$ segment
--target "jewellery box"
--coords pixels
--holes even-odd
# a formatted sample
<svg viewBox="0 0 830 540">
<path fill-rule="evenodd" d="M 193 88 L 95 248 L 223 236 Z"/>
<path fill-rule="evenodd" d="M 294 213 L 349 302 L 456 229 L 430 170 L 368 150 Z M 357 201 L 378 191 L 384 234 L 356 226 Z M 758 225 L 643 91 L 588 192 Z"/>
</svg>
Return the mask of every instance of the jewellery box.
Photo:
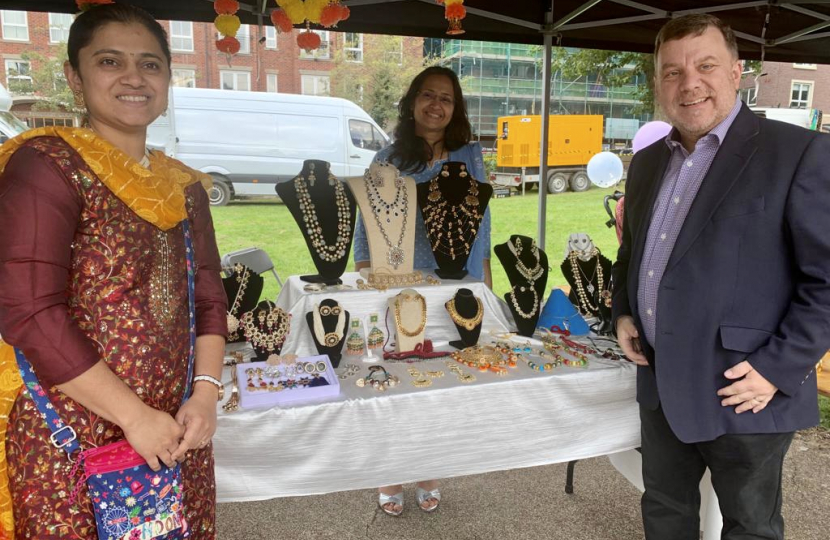
<svg viewBox="0 0 830 540">
<path fill-rule="evenodd" d="M 258 362 L 238 364 L 236 366 L 240 397 L 240 405 L 242 409 L 268 408 L 294 402 L 324 400 L 328 398 L 338 396 L 340 392 L 339 380 L 326 354 L 296 359 L 296 364 L 310 364 L 324 368 L 311 374 L 307 373 L 299 374 L 296 368 L 288 372 L 283 365 L 283 372 L 272 370 L 270 375 L 267 371 L 267 362 Z M 325 379 L 329 384 L 304 386 L 296 382 L 303 379 L 315 379 L 314 375 Z"/>
</svg>

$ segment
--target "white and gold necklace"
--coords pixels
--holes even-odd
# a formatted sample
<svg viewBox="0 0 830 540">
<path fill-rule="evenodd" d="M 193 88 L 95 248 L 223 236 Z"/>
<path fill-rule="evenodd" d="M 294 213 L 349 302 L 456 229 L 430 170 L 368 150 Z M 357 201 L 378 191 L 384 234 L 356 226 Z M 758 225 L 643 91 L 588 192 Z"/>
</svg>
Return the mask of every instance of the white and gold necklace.
<svg viewBox="0 0 830 540">
<path fill-rule="evenodd" d="M 313 328 L 315 337 L 317 342 L 327 347 L 334 347 L 340 342 L 343 337 L 345 329 L 345 311 L 340 305 L 330 306 L 322 306 L 315 304 L 313 311 Z M 337 321 L 334 331 L 326 333 L 322 321 L 322 315 L 337 315 Z"/>
<path fill-rule="evenodd" d="M 333 245 L 327 243 L 323 234 L 323 229 L 319 222 L 315 206 L 309 193 L 307 183 L 313 184 L 314 165 L 311 164 L 308 181 L 299 174 L 294 180 L 294 184 L 303 218 L 304 224 L 301 224 L 311 241 L 311 245 L 318 256 L 326 262 L 334 262 L 343 258 L 347 252 L 347 247 L 351 237 L 351 215 L 348 200 L 343 183 L 339 181 L 329 172 L 329 184 L 334 187 L 337 212 L 338 226 L 336 239 Z"/>
</svg>

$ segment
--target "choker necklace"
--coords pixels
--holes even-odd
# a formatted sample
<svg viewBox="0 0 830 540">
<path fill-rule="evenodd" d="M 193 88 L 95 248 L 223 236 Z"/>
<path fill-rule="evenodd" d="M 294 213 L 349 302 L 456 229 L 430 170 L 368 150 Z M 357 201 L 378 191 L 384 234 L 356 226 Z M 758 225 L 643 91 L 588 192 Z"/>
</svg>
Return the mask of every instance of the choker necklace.
<svg viewBox="0 0 830 540">
<path fill-rule="evenodd" d="M 331 306 L 315 304 L 313 311 L 313 325 L 314 335 L 318 343 L 327 347 L 335 347 L 342 340 L 345 330 L 345 311 L 341 306 L 337 305 Z M 333 315 L 338 316 L 334 331 L 326 333 L 324 328 L 322 317 Z"/>
<path fill-rule="evenodd" d="M 397 296 L 394 305 L 394 316 L 397 330 L 403 335 L 407 337 L 417 337 L 424 331 L 426 323 L 427 309 L 425 298 L 421 295 L 417 293 L 413 295 L 401 293 Z M 420 302 L 421 320 L 419 326 L 413 331 L 406 329 L 403 325 L 401 317 L 401 304 L 413 300 Z"/>
<path fill-rule="evenodd" d="M 227 324 L 229 335 L 229 340 L 236 340 L 238 337 L 237 332 L 240 325 L 240 321 L 237 315 L 241 301 L 245 293 L 250 275 L 250 269 L 239 263 L 233 266 L 236 274 L 236 280 L 239 284 L 235 297 L 230 309 L 227 313 Z"/>
<path fill-rule="evenodd" d="M 241 320 L 245 337 L 253 347 L 271 353 L 278 351 L 284 342 L 289 332 L 291 315 L 282 310 L 270 301 L 266 301 L 268 306 L 268 310 L 260 308 L 244 314 Z M 255 312 L 257 317 L 257 322 L 253 321 Z"/>
<path fill-rule="evenodd" d="M 458 257 L 464 257 L 468 256 L 477 233 L 477 229 L 483 216 L 480 212 L 478 183 L 466 170 L 466 165 L 461 164 L 459 176 L 463 178 L 469 178 L 469 187 L 466 195 L 460 204 L 452 205 L 445 199 L 440 189 L 439 177 L 448 178 L 450 174 L 448 165 L 443 165 L 441 173 L 429 181 L 429 193 L 427 197 L 428 202 L 422 207 L 425 226 L 434 252 L 444 254 L 454 260 Z"/>
<path fill-rule="evenodd" d="M 533 305 L 529 313 L 524 312 L 521 308 L 516 298 L 516 292 L 517 286 L 513 286 L 508 296 L 510 296 L 512 304 L 517 314 L 524 319 L 532 319 L 536 314 L 539 307 L 539 300 L 537 292 L 533 286 L 518 286 L 519 292 L 531 291 L 533 296 Z"/>
<path fill-rule="evenodd" d="M 483 306 L 481 301 L 478 297 L 474 297 L 477 303 L 477 313 L 471 318 L 466 318 L 458 313 L 455 304 L 455 296 L 446 302 L 445 306 L 453 322 L 469 331 L 471 331 L 482 322 L 483 316 Z"/>
<path fill-rule="evenodd" d="M 395 270 L 405 261 L 405 252 L 401 247 L 404 240 L 408 216 L 408 192 L 405 181 L 398 170 L 392 167 L 396 174 L 395 183 L 395 197 L 391 203 L 384 200 L 381 195 L 379 190 L 384 184 L 382 176 L 376 172 L 372 172 L 371 168 L 367 169 L 364 175 L 364 181 L 372 214 L 388 248 L 387 261 Z M 397 218 L 401 215 L 403 216 L 400 233 L 396 245 L 393 245 L 382 223 L 381 215 L 385 215 L 386 224 L 392 224 L 392 217 Z M 391 167 L 388 163 L 383 165 Z"/>
<path fill-rule="evenodd" d="M 313 248 L 319 258 L 327 262 L 334 262 L 343 258 L 347 253 L 347 247 L 351 237 L 351 218 L 349 204 L 343 183 L 338 181 L 329 171 L 329 185 L 334 187 L 338 224 L 337 235 L 334 245 L 330 245 L 326 242 L 322 228 L 319 222 L 315 206 L 308 190 L 307 184 L 313 186 L 316 179 L 314 175 L 314 164 L 311 162 L 307 179 L 299 175 L 293 180 L 303 218 L 304 224 L 300 224 L 302 229 L 304 227 Z"/>
<path fill-rule="evenodd" d="M 586 286 L 582 280 L 580 273 L 584 274 L 579 267 L 577 261 L 578 255 L 576 251 L 571 251 L 568 256 L 574 280 L 574 284 L 576 289 L 581 311 L 585 314 L 594 313 L 598 313 L 600 308 L 598 301 L 596 306 L 589 299 L 589 294 L 593 297 L 594 289 L 591 279 Z M 604 291 L 604 277 L 599 258 L 599 251 L 595 248 L 589 252 L 590 258 L 596 258 L 596 263 L 595 272 L 599 291 Z"/>
<path fill-rule="evenodd" d="M 531 252 L 536 261 L 533 268 L 528 268 L 520 258 L 523 248 L 521 240 L 518 236 L 515 240 L 515 244 L 509 240 L 507 242 L 507 247 L 516 258 L 517 262 L 516 267 L 519 272 L 531 285 L 544 274 L 544 270 L 540 262 L 540 256 L 538 248 L 535 243 L 535 241 L 531 241 Z"/>
</svg>

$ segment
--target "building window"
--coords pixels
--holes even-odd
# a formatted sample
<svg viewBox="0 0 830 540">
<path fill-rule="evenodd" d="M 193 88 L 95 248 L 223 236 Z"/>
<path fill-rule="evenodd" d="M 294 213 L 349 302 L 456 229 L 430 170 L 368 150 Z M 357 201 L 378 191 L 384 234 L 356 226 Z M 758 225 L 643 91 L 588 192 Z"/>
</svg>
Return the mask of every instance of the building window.
<svg viewBox="0 0 830 540">
<path fill-rule="evenodd" d="M 790 108 L 806 109 L 811 106 L 812 91 L 813 83 L 811 82 L 807 82 L 793 81 L 792 84 Z"/>
<path fill-rule="evenodd" d="M 301 93 L 307 95 L 328 96 L 330 85 L 328 75 L 307 75 L 303 74 L 301 80 Z"/>
<path fill-rule="evenodd" d="M 350 33 L 348 32 L 344 34 L 344 52 L 346 61 L 350 62 L 363 63 L 363 34 L 359 33 Z"/>
<path fill-rule="evenodd" d="M 796 69 L 813 70 L 817 70 L 817 64 L 805 63 L 794 63 L 792 67 Z"/>
<path fill-rule="evenodd" d="M 390 59 L 399 65 L 402 65 L 403 61 L 403 36 L 391 36 L 389 37 L 395 40 L 394 43 L 387 52 Z"/>
<path fill-rule="evenodd" d="M 226 90 L 232 90 L 249 91 L 251 87 L 250 84 L 250 73 L 241 71 L 220 71 L 221 85 L 221 89 Z"/>
<path fill-rule="evenodd" d="M 265 49 L 277 49 L 277 37 L 276 28 L 272 26 L 268 25 L 264 26 L 266 42 L 265 40 Z"/>
<path fill-rule="evenodd" d="M 13 94 L 20 94 L 31 93 L 33 90 L 32 78 L 30 74 L 30 63 L 22 60 L 11 60 L 7 59 L 5 62 L 6 80 L 9 91 Z"/>
<path fill-rule="evenodd" d="M 754 86 L 750 88 L 745 88 L 740 90 L 740 97 L 747 105 L 751 106 L 755 106 L 757 103 L 757 90 Z"/>
<path fill-rule="evenodd" d="M 240 43 L 240 54 L 250 54 L 251 50 L 250 39 L 250 26 L 246 24 L 242 24 L 239 29 L 236 36 Z"/>
<path fill-rule="evenodd" d="M 311 30 L 321 36 L 321 44 L 319 48 L 311 51 L 308 51 L 301 49 L 300 54 L 300 58 L 307 59 L 330 59 L 330 50 L 329 31 Z"/>
<path fill-rule="evenodd" d="M 266 76 L 266 88 L 267 92 L 278 92 L 278 75 L 273 73 L 267 73 Z"/>
<path fill-rule="evenodd" d="M 174 69 L 172 71 L 172 86 L 177 87 L 196 88 L 196 79 L 195 70 L 191 69 Z"/>
<path fill-rule="evenodd" d="M 194 52 L 193 25 L 191 21 L 170 21 L 170 38 L 172 51 L 181 52 Z"/>
<path fill-rule="evenodd" d="M 21 41 L 29 41 L 27 17 L 27 12 L 21 11 L 0 10 L 0 19 L 2 22 L 2 36 L 4 40 Z"/>
<path fill-rule="evenodd" d="M 73 20 L 73 16 L 69 14 L 63 14 L 49 13 L 49 25 L 50 43 L 64 43 L 68 41 L 69 30 Z"/>
</svg>

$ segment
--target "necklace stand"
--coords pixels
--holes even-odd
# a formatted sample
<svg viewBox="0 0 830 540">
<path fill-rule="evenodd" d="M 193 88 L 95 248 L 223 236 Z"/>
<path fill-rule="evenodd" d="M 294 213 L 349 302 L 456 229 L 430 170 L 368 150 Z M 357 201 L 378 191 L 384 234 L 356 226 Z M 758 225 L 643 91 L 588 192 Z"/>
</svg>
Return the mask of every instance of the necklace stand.
<svg viewBox="0 0 830 540">
<path fill-rule="evenodd" d="M 503 266 L 511 285 L 511 292 L 506 294 L 504 298 L 513 316 L 519 334 L 523 336 L 532 336 L 536 328 L 541 310 L 541 305 L 546 289 L 549 268 L 547 255 L 541 250 L 535 247 L 535 241 L 530 237 L 518 235 L 512 235 L 507 243 L 494 246 L 494 252 Z"/>
<path fill-rule="evenodd" d="M 348 333 L 350 314 L 341 307 L 335 299 L 323 299 L 314 310 L 306 314 L 306 321 L 315 344 L 318 354 L 328 356 L 333 367 L 337 368 L 342 357 L 342 350 Z M 315 317 L 319 317 L 319 321 L 315 322 Z"/>
<path fill-rule="evenodd" d="M 595 248 L 595 254 L 586 260 L 578 257 L 569 255 L 560 266 L 563 275 L 571 288 L 569 299 L 577 308 L 582 316 L 599 318 L 599 324 L 594 330 L 600 334 L 610 333 L 611 327 L 611 271 L 612 263 Z M 580 298 L 581 294 L 586 295 L 584 300 Z"/>
<path fill-rule="evenodd" d="M 443 279 L 459 280 L 468 274 L 465 268 L 473 243 L 476 237 L 489 201 L 493 194 L 492 186 L 476 181 L 463 162 L 447 162 L 442 166 L 442 170 L 434 179 L 417 185 L 418 202 L 424 222 L 427 235 L 438 267 L 434 272 Z"/>
<path fill-rule="evenodd" d="M 417 194 L 415 182 L 411 177 L 403 177 L 393 165 L 387 163 L 373 162 L 362 177 L 348 179 L 347 183 L 358 205 L 366 232 L 370 256 L 370 268 L 360 272 L 366 279 L 370 273 L 378 273 L 400 275 L 411 275 L 414 267 L 415 220 L 417 209 Z"/>
<path fill-rule="evenodd" d="M 239 321 L 243 314 L 255 308 L 262 293 L 264 281 L 260 275 L 252 271 L 243 265 L 236 265 L 231 276 L 222 279 L 223 286 L 228 300 L 229 329 L 228 343 L 245 342 L 245 337 Z M 230 321 L 232 317 L 236 319 L 237 330 L 232 331 Z"/>
<path fill-rule="evenodd" d="M 404 289 L 397 295 L 393 296 L 388 299 L 389 310 L 394 322 L 396 333 L 396 352 L 413 351 L 417 345 L 423 345 L 426 325 L 426 299 L 413 289 Z"/>
<path fill-rule="evenodd" d="M 356 206 L 354 198 L 349 189 L 331 174 L 328 161 L 306 160 L 301 171 L 294 180 L 277 184 L 276 192 L 287 207 L 297 223 L 304 237 L 318 274 L 300 276 L 301 280 L 312 283 L 323 283 L 327 285 L 341 284 L 340 276 L 345 272 L 348 263 L 356 215 Z M 311 226 L 316 221 L 319 230 Z"/>
<path fill-rule="evenodd" d="M 478 342 L 482 327 L 483 315 L 483 305 L 480 299 L 476 297 L 470 289 L 459 288 L 453 298 L 447 302 L 445 306 L 451 317 L 461 339 L 449 342 L 450 345 L 457 349 L 462 349 L 476 345 Z"/>
</svg>

